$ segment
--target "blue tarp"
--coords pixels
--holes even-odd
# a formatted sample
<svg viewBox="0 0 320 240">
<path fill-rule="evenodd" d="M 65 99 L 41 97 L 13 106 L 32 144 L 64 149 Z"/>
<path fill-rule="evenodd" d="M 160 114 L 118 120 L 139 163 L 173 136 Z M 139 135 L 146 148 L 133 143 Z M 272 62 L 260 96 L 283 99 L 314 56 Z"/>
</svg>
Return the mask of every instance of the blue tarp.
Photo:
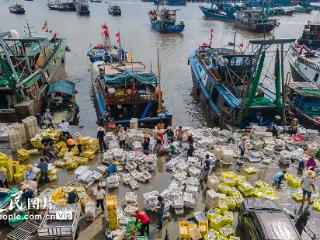
<svg viewBox="0 0 320 240">
<path fill-rule="evenodd" d="M 57 80 L 49 85 L 48 94 L 49 95 L 51 95 L 53 93 L 59 92 L 72 95 L 75 91 L 75 83 L 72 82 L 68 80 Z"/>
<path fill-rule="evenodd" d="M 157 86 L 157 77 L 154 73 L 134 72 L 125 71 L 121 73 L 113 75 L 104 75 L 104 79 L 107 84 L 114 85 L 123 85 L 126 83 L 127 83 L 133 79 L 143 84 Z"/>
</svg>

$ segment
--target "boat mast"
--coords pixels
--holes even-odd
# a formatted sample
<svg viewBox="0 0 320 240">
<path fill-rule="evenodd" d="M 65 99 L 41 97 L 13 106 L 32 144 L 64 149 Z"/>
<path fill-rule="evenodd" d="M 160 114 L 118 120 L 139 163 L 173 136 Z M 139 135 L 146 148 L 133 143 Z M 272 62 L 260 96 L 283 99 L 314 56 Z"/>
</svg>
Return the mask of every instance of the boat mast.
<svg viewBox="0 0 320 240">
<path fill-rule="evenodd" d="M 160 63 L 159 48 L 157 50 L 157 58 L 158 74 L 158 108 L 157 112 L 160 113 L 162 110 L 162 99 L 161 82 L 161 67 Z"/>
</svg>

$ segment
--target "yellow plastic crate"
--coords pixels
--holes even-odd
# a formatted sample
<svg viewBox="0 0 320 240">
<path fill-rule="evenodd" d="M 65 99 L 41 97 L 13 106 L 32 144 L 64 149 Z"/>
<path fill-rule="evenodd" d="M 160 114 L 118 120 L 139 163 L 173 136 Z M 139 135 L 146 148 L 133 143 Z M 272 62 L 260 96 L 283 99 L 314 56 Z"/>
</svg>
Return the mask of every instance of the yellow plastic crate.
<svg viewBox="0 0 320 240">
<path fill-rule="evenodd" d="M 233 212 L 229 212 L 229 211 L 224 214 L 222 219 L 222 223 L 221 223 L 223 226 L 229 224 L 232 226 L 233 226 L 234 222 L 234 216 Z"/>
<path fill-rule="evenodd" d="M 216 230 L 217 232 L 222 225 L 222 220 L 223 216 L 219 214 L 214 217 L 215 218 L 210 219 L 210 228 Z"/>
<path fill-rule="evenodd" d="M 213 218 L 217 215 L 220 214 L 220 209 L 218 208 L 212 208 L 208 210 L 205 215 L 206 215 L 207 219 L 209 219 Z"/>
<path fill-rule="evenodd" d="M 220 234 L 216 231 L 212 229 L 211 228 L 205 236 L 204 239 L 207 240 L 212 240 L 212 239 L 216 240 L 216 239 L 219 235 Z"/>
<path fill-rule="evenodd" d="M 288 185 L 293 188 L 299 188 L 301 186 L 301 182 L 300 178 L 299 178 L 296 176 L 290 178 L 286 181 L 288 181 Z"/>
<path fill-rule="evenodd" d="M 320 198 L 316 198 L 318 199 L 314 200 L 313 205 L 312 205 L 314 210 L 319 211 L 320 211 Z"/>
<path fill-rule="evenodd" d="M 233 179 L 237 176 L 236 173 L 235 173 L 231 171 L 225 171 L 227 172 L 222 172 L 221 174 L 222 178 L 232 178 Z"/>
<path fill-rule="evenodd" d="M 220 193 L 228 194 L 226 193 L 230 192 L 230 187 L 221 183 L 219 184 L 218 184 L 217 188 Z"/>
<path fill-rule="evenodd" d="M 255 174 L 257 171 L 258 170 L 254 167 L 246 167 L 248 168 L 244 168 L 244 172 L 248 174 Z"/>
<path fill-rule="evenodd" d="M 222 178 L 222 183 L 230 187 L 234 187 L 235 186 L 235 182 L 234 178 Z"/>
<path fill-rule="evenodd" d="M 292 194 L 292 197 L 295 201 L 300 202 L 303 200 L 303 192 L 300 190 Z"/>
<path fill-rule="evenodd" d="M 241 182 L 245 181 L 246 180 L 246 176 L 242 175 L 236 175 L 235 179 L 234 177 L 235 181 L 235 185 L 237 186 L 241 184 Z"/>
<path fill-rule="evenodd" d="M 228 238 L 233 235 L 234 235 L 234 231 L 235 232 L 233 227 L 231 225 L 227 225 L 222 227 L 219 229 L 220 234 L 224 237 Z"/>
<path fill-rule="evenodd" d="M 224 200 L 227 205 L 229 210 L 234 210 L 236 207 L 236 202 L 234 198 L 235 197 L 226 197 Z"/>
<path fill-rule="evenodd" d="M 117 197 L 114 195 L 109 195 L 111 196 L 107 196 L 106 199 L 106 205 L 108 209 L 112 208 L 116 208 L 117 206 Z"/>
<path fill-rule="evenodd" d="M 24 181 L 24 174 L 22 173 L 16 173 L 12 176 L 14 177 L 14 181 L 17 183 L 19 183 L 23 181 Z"/>
<path fill-rule="evenodd" d="M 189 222 L 187 221 L 179 221 L 179 239 L 182 240 L 191 240 L 191 237 L 189 231 Z"/>
<path fill-rule="evenodd" d="M 208 221 L 199 221 L 198 226 L 201 236 L 203 236 L 203 237 L 207 234 L 208 230 Z"/>
</svg>

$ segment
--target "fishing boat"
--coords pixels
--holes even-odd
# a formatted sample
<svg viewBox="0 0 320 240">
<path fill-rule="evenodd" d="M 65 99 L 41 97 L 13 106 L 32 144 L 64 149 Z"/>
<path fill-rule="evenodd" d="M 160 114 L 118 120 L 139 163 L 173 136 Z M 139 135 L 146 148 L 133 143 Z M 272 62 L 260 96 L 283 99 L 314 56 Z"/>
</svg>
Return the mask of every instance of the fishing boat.
<svg viewBox="0 0 320 240">
<path fill-rule="evenodd" d="M 180 33 L 184 30 L 185 26 L 184 22 L 180 20 L 180 23 L 176 24 L 176 14 L 177 10 L 171 10 L 164 8 L 163 7 L 160 11 L 158 8 L 153 10 L 149 10 L 149 16 L 152 28 L 162 33 Z"/>
<path fill-rule="evenodd" d="M 304 45 L 297 44 L 292 45 L 291 52 L 289 55 L 289 62 L 293 79 L 294 81 L 299 82 L 310 82 L 314 84 L 319 87 L 320 85 L 320 77 L 319 79 L 320 71 L 320 52 L 311 49 Z"/>
<path fill-rule="evenodd" d="M 46 91 L 48 84 L 55 80 L 60 79 L 64 73 L 65 63 L 66 40 L 48 32 L 31 32 L 29 27 L 27 36 L 20 36 L 17 31 L 12 30 L 7 32 L 0 32 L 0 64 L 1 68 L 0 75 L 0 121 L 9 122 L 15 122 L 29 115 L 33 115 L 36 113 L 41 113 L 44 109 L 44 100 L 46 96 Z"/>
<path fill-rule="evenodd" d="M 165 4 L 169 6 L 185 6 L 187 5 L 187 1 L 185 0 L 165 0 Z"/>
<path fill-rule="evenodd" d="M 310 82 L 292 82 L 289 86 L 289 92 L 288 97 L 290 101 L 290 109 L 304 126 L 315 129 L 320 130 L 320 89 L 314 84 Z"/>
<path fill-rule="evenodd" d="M 209 118 L 213 121 L 213 125 L 220 125 L 221 127 L 232 126 L 243 128 L 247 127 L 251 124 L 256 124 L 270 127 L 276 114 L 281 112 L 281 95 L 280 90 L 276 90 L 276 96 L 259 83 L 262 70 L 265 58 L 265 52 L 263 51 L 259 54 L 248 54 L 241 52 L 235 51 L 235 48 L 215 48 L 211 47 L 211 39 L 209 44 L 203 44 L 191 53 L 189 57 L 193 82 L 193 91 L 195 98 L 199 101 L 200 105 L 207 114 Z M 276 89 L 279 89 L 281 82 L 277 73 L 276 82 Z M 276 65 L 279 66 L 279 60 Z"/>
<path fill-rule="evenodd" d="M 298 5 L 294 7 L 294 12 L 297 13 L 311 13 L 313 9 L 312 7 L 308 6 L 309 7 L 305 7 Z"/>
<path fill-rule="evenodd" d="M 75 1 L 73 0 L 70 2 L 60 2 L 59 0 L 55 0 L 53 1 L 49 0 L 47 6 L 48 6 L 50 10 L 63 11 L 76 11 Z"/>
<path fill-rule="evenodd" d="M 98 43 L 94 45 L 90 45 L 89 49 L 88 50 L 87 55 L 91 64 L 98 61 L 102 61 L 106 63 L 125 61 L 126 56 L 126 52 L 123 48 L 111 43 L 109 32 L 109 29 L 106 23 L 101 26 L 101 29 L 102 43 Z M 120 42 L 120 32 L 117 39 L 118 43 Z"/>
<path fill-rule="evenodd" d="M 76 10 L 78 15 L 83 16 L 89 16 L 90 14 L 89 6 L 88 1 L 89 0 L 80 0 L 76 1 Z"/>
<path fill-rule="evenodd" d="M 172 116 L 162 105 L 161 93 L 159 90 L 159 85 L 157 76 L 152 72 L 147 72 L 143 63 L 139 62 L 122 62 L 108 64 L 101 62 L 96 62 L 92 64 L 92 83 L 95 101 L 97 106 L 97 110 L 99 119 L 106 120 L 104 116 L 108 116 L 108 122 L 109 126 L 113 124 L 125 126 L 129 126 L 131 118 L 137 118 L 139 127 L 149 127 L 154 128 L 160 121 L 167 125 L 171 125 Z"/>
<path fill-rule="evenodd" d="M 320 48 L 320 22 L 308 22 L 304 27 L 304 29 L 302 35 L 297 41 L 300 44 L 302 44 L 308 47 L 309 48 L 316 49 Z"/>
<path fill-rule="evenodd" d="M 244 0 L 243 2 L 245 6 L 249 8 L 256 7 L 284 7 L 293 5 L 291 0 L 267 0 L 269 1 L 261 0 Z"/>
<path fill-rule="evenodd" d="M 241 10 L 243 11 L 239 11 L 234 14 L 235 18 L 235 26 L 238 28 L 253 32 L 262 33 L 268 33 L 272 31 L 278 24 L 276 20 L 274 19 L 269 19 L 268 15 L 260 11 L 254 10 Z"/>
<path fill-rule="evenodd" d="M 77 92 L 75 88 L 75 83 L 71 81 L 67 80 L 60 80 L 60 79 L 53 82 L 48 85 L 48 90 L 46 100 L 46 108 L 49 109 L 52 114 L 52 123 L 57 125 L 63 120 L 68 121 L 72 126 L 78 124 L 79 118 L 78 114 L 79 112 L 79 108 L 75 100 L 75 96 Z"/>
<path fill-rule="evenodd" d="M 25 14 L 25 10 L 23 6 L 24 5 L 18 4 L 14 4 L 13 6 L 12 4 L 9 8 L 10 13 L 17 14 Z"/>
<path fill-rule="evenodd" d="M 213 0 L 210 7 L 200 6 L 199 7 L 201 11 L 202 11 L 204 15 L 204 19 L 209 20 L 231 21 L 234 19 L 234 14 L 239 8 L 235 6 L 229 5 L 228 6 L 223 8 L 223 9 L 218 8 L 218 6 L 213 3 Z"/>
<path fill-rule="evenodd" d="M 269 16 L 292 16 L 295 11 L 294 10 L 290 8 L 279 7 L 276 7 L 272 8 L 268 8 L 264 9 L 265 13 Z"/>
<path fill-rule="evenodd" d="M 108 12 L 110 15 L 117 16 L 121 16 L 121 7 L 118 5 L 109 5 L 108 8 Z"/>
<path fill-rule="evenodd" d="M 95 3 L 102 3 L 104 1 L 102 0 L 90 0 L 90 2 Z"/>
</svg>

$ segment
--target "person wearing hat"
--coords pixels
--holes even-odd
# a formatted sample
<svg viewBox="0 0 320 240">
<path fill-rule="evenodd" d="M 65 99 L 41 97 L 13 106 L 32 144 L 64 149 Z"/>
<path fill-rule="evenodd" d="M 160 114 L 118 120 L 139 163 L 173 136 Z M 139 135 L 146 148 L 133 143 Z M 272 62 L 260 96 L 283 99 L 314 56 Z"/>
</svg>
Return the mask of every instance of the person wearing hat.
<svg viewBox="0 0 320 240">
<path fill-rule="evenodd" d="M 69 153 L 74 146 L 75 146 L 75 142 L 73 138 L 70 136 L 66 141 L 67 146 L 68 150 Z"/>
<path fill-rule="evenodd" d="M 6 168 L 2 167 L 0 169 L 0 187 L 3 188 L 9 188 L 9 187 L 7 179 L 7 172 Z"/>
<path fill-rule="evenodd" d="M 307 170 L 305 171 L 305 175 L 302 179 L 301 184 L 302 184 L 303 198 L 302 203 L 306 202 L 305 201 L 305 198 L 307 195 L 309 204 L 311 203 L 311 197 L 312 191 L 316 191 L 314 180 L 315 172 L 311 170 Z"/>
<path fill-rule="evenodd" d="M 293 119 L 290 126 L 291 130 L 290 128 L 291 132 L 291 135 L 296 134 L 298 129 L 299 122 L 297 118 L 293 118 Z"/>
<path fill-rule="evenodd" d="M 98 127 L 97 136 L 98 141 L 99 139 L 100 152 L 103 152 L 107 150 L 105 140 L 104 142 L 105 133 L 104 128 L 100 126 Z"/>
<path fill-rule="evenodd" d="M 36 175 L 34 171 L 33 172 L 33 168 L 32 164 L 28 164 L 26 170 L 24 172 L 24 179 L 26 180 L 30 180 L 35 181 L 36 177 Z"/>
<path fill-rule="evenodd" d="M 78 131 L 76 134 L 76 141 L 79 154 L 82 152 L 82 137 L 80 133 Z"/>
</svg>

